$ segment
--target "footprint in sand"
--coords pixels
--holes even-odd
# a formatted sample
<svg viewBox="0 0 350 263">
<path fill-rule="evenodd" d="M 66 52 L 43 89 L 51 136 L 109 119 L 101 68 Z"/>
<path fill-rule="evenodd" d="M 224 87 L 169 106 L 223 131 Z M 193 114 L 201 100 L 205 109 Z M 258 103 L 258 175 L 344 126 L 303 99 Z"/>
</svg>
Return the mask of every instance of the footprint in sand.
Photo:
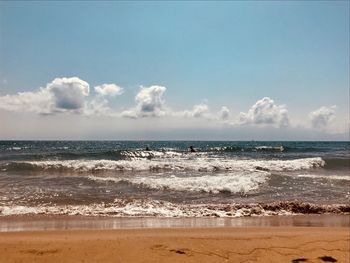
<svg viewBox="0 0 350 263">
<path fill-rule="evenodd" d="M 168 251 L 173 252 L 174 252 L 178 254 L 185 254 L 187 253 L 183 250 L 179 250 L 181 249 L 177 250 L 173 249 Z"/>
<path fill-rule="evenodd" d="M 324 257 L 320 257 L 318 258 L 325 262 L 337 262 L 337 259 L 334 258 L 330 256 L 322 256 Z"/>
<path fill-rule="evenodd" d="M 292 262 L 293 263 L 305 262 L 309 259 L 303 258 L 296 258 L 298 259 L 293 259 Z"/>
<path fill-rule="evenodd" d="M 42 250 L 30 249 L 28 250 L 22 251 L 23 253 L 27 253 L 36 255 L 41 256 L 47 254 L 54 254 L 59 252 L 59 250 L 58 249 L 46 250 Z"/>
<path fill-rule="evenodd" d="M 325 262 L 337 262 L 337 259 L 334 258 L 330 256 L 324 256 L 317 258 Z M 293 259 L 292 262 L 293 263 L 305 262 L 309 260 L 305 258 L 296 258 L 298 259 Z"/>
</svg>

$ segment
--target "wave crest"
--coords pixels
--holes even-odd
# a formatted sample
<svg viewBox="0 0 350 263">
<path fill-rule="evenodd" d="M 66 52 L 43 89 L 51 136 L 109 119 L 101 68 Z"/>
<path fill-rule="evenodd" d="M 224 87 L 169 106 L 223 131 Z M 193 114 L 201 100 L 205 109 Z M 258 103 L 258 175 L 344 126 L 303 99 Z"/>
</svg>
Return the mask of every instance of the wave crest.
<svg viewBox="0 0 350 263">
<path fill-rule="evenodd" d="M 152 159 L 152 160 L 145 159 L 127 160 L 69 160 L 12 162 L 1 165 L 0 169 L 5 170 L 69 170 L 81 172 L 112 170 L 115 171 L 193 171 L 205 172 L 226 171 L 254 171 L 258 170 L 267 171 L 292 171 L 310 169 L 324 166 L 326 162 L 317 156 L 316 158 L 306 158 L 290 160 L 259 160 L 251 159 L 245 160 L 223 159 L 200 158 L 192 159 L 175 158 L 171 159 L 159 160 Z"/>
</svg>

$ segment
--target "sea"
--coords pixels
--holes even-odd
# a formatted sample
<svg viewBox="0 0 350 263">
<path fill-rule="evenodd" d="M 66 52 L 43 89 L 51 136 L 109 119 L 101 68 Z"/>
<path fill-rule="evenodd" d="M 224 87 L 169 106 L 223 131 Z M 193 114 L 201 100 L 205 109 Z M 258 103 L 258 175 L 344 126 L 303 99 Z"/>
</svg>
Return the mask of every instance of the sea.
<svg viewBox="0 0 350 263">
<path fill-rule="evenodd" d="M 350 214 L 350 142 L 258 141 L 0 141 L 0 216 L 27 215 L 73 215 L 107 217 L 236 217 L 305 214 Z M 196 152 L 189 151 L 191 145 Z"/>
</svg>

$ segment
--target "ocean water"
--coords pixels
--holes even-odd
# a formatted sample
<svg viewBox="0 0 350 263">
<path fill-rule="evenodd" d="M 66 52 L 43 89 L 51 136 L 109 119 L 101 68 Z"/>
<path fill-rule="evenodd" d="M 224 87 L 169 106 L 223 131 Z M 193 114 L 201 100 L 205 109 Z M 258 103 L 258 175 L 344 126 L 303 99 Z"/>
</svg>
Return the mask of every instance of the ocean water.
<svg viewBox="0 0 350 263">
<path fill-rule="evenodd" d="M 198 217 L 227 217 L 321 213 L 350 213 L 350 146 L 349 142 L 260 142 L 204 141 L 0 141 L 0 216 L 30 214 L 43 214 L 105 216 Z M 193 146 L 197 152 L 189 152 L 189 146 Z"/>
</svg>

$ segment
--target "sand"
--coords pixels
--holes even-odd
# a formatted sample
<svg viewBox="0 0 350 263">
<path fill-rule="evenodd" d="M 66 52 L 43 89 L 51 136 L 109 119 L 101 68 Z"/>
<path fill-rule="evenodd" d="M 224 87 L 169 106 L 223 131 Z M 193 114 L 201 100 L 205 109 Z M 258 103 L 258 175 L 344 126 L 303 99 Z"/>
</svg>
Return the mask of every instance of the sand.
<svg viewBox="0 0 350 263">
<path fill-rule="evenodd" d="M 73 230 L 4 232 L 0 234 L 0 262 L 97 262 L 240 262 L 349 262 L 350 237 L 349 227 L 222 227 L 220 228 L 160 228 L 101 230 Z"/>
</svg>

